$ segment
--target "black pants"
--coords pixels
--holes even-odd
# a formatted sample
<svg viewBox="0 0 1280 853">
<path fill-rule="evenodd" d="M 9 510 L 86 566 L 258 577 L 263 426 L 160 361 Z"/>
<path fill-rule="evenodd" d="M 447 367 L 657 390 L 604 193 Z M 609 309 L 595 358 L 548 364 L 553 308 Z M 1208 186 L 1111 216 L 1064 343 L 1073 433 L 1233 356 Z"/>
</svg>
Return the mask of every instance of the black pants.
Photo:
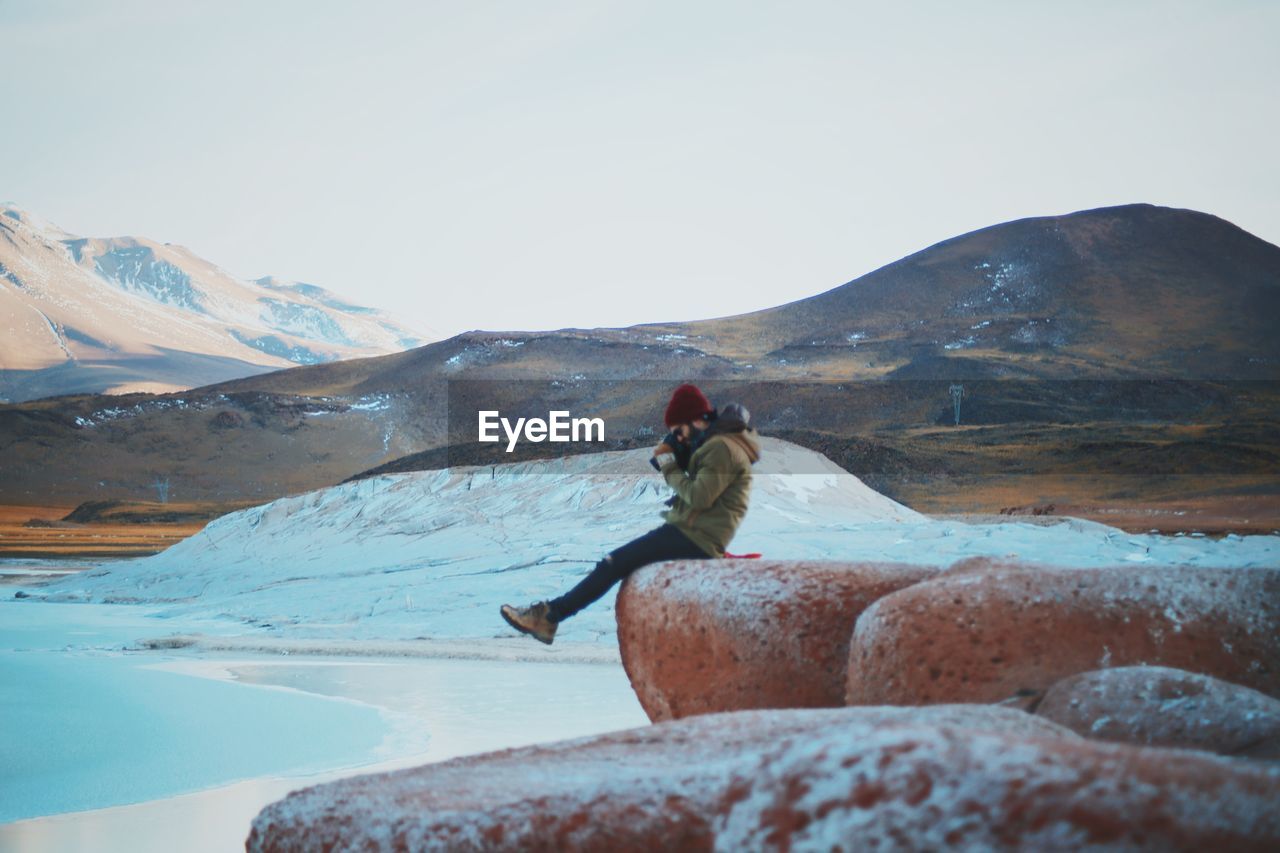
<svg viewBox="0 0 1280 853">
<path fill-rule="evenodd" d="M 652 563 L 676 559 L 706 559 L 711 557 L 676 527 L 670 524 L 663 524 L 613 551 L 603 558 L 585 578 L 565 594 L 549 602 L 549 619 L 554 622 L 560 622 L 574 615 L 603 596 L 609 589 L 636 569 Z"/>
</svg>

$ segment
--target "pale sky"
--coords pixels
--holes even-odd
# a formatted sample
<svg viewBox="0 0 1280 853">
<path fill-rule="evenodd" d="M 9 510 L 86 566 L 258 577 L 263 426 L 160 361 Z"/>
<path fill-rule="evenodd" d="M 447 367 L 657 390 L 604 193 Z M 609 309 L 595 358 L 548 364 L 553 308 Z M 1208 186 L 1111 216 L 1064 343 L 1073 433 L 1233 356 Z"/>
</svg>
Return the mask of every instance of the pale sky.
<svg viewBox="0 0 1280 853">
<path fill-rule="evenodd" d="M 268 274 L 316 283 L 441 335 L 469 329 L 541 329 L 705 318 L 767 307 L 821 292 L 946 238 L 1011 219 L 1141 201 L 1212 212 L 1275 244 L 1280 238 L 1280 2 L 1265 0 L 1027 2 L 527 2 L 192 2 L 188 0 L 0 0 L 0 197 L 87 236 L 139 235 L 179 243 L 246 279 Z"/>
</svg>

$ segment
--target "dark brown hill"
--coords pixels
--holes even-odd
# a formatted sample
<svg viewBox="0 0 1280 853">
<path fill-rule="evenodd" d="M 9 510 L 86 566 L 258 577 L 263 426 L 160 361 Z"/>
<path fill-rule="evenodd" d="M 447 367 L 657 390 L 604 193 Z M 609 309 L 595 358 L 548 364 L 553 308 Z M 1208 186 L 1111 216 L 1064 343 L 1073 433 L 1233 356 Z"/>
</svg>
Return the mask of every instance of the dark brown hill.
<svg viewBox="0 0 1280 853">
<path fill-rule="evenodd" d="M 1195 211 L 1137 204 L 1007 222 L 946 240 L 815 297 L 751 314 L 668 327 L 699 340 L 711 351 L 824 371 L 836 366 L 877 374 L 935 377 L 1009 375 L 1170 377 L 1187 378 L 1275 378 L 1280 364 L 1280 337 L 1273 333 L 1280 311 L 1280 249 L 1217 217 Z"/>
<path fill-rule="evenodd" d="M 1274 319 L 1280 316 L 1280 248 L 1210 214 L 1143 203 L 1007 222 L 946 240 L 821 294 L 767 310 L 718 319 L 589 330 L 565 329 L 553 332 L 473 332 L 399 354 L 291 369 L 212 387 L 309 395 L 407 390 L 424 381 L 455 378 L 606 379 L 703 377 L 764 379 L 989 378 L 1276 379 L 1280 374 L 1280 336 L 1274 334 Z"/>
</svg>

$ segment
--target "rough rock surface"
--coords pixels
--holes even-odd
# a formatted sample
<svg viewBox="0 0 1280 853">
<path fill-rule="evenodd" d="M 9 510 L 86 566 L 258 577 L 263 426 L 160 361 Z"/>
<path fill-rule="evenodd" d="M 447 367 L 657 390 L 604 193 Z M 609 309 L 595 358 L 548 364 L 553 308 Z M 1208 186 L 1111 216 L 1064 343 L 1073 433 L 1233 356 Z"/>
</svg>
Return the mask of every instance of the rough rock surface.
<svg viewBox="0 0 1280 853">
<path fill-rule="evenodd" d="M 1166 667 L 1121 667 L 1078 674 L 1059 681 L 1050 688 L 1036 709 L 1037 715 L 1055 721 L 1088 738 L 1141 745 L 1193 748 L 1221 754 L 1255 758 L 1280 759 L 1280 701 L 1251 689 L 1209 677 Z"/>
<path fill-rule="evenodd" d="M 719 711 L 792 707 L 837 707 L 844 704 L 844 686 L 851 632 L 858 615 L 879 597 L 938 574 L 934 567 L 887 563 L 732 560 L 677 561 L 646 567 L 627 577 L 618 596 L 616 610 L 621 658 L 642 706 L 653 721 Z"/>
<path fill-rule="evenodd" d="M 857 622 L 850 651 L 846 700 L 852 705 L 917 705 L 953 702 L 1001 702 L 1042 695 L 1051 685 L 1069 675 L 1116 666 L 1163 665 L 1208 675 L 1280 697 L 1280 568 L 1213 569 L 1181 567 L 1131 567 L 1072 569 L 1041 567 L 979 569 L 971 565 L 885 596 L 866 610 Z"/>
<path fill-rule="evenodd" d="M 349 778 L 299 791 L 267 807 L 256 818 L 246 845 L 249 851 L 439 849 L 476 850 L 828 849 L 900 848 L 1073 849 L 1095 842 L 1118 848 L 1273 849 L 1280 840 L 1280 813 L 1272 807 L 1280 791 L 1280 769 L 1197 753 L 1088 742 L 1046 721 L 1007 708 L 971 707 L 799 709 L 704 715 L 609 735 L 469 757 L 407 770 Z"/>
</svg>

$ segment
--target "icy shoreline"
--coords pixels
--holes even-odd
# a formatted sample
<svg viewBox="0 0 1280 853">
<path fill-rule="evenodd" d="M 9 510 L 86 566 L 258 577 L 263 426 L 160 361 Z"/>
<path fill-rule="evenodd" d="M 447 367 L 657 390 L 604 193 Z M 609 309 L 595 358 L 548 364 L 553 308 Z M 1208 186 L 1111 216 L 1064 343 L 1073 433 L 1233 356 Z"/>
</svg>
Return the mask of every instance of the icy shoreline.
<svg viewBox="0 0 1280 853">
<path fill-rule="evenodd" d="M 281 656 L 314 656 L 332 658 L 350 658 L 460 660 L 516 663 L 621 664 L 618 648 L 586 643 L 558 642 L 552 647 L 536 644 L 525 637 L 502 637 L 483 640 L 365 640 L 299 639 L 250 635 L 223 636 L 203 634 L 176 634 L 138 641 L 138 648 L 149 650 L 182 649 L 208 653 L 241 653 Z"/>
<path fill-rule="evenodd" d="M 201 533 L 153 557 L 106 565 L 29 590 L 30 596 L 50 601 L 146 604 L 168 620 L 217 614 L 223 622 L 209 636 L 239 635 L 242 648 L 301 651 L 306 643 L 460 643 L 482 657 L 502 657 L 498 642 L 513 635 L 496 614 L 501 602 L 524 603 L 557 594 L 574 585 L 603 554 L 658 524 L 667 489 L 647 465 L 645 451 L 625 451 L 503 465 L 382 476 L 283 499 L 221 517 Z M 765 437 L 749 514 L 731 547 L 736 553 L 759 552 L 772 559 L 874 560 L 944 566 L 969 557 L 1012 559 L 1076 568 L 1123 564 L 1244 567 L 1280 563 L 1280 536 L 1229 536 L 1220 540 L 1127 533 L 1095 522 L 1067 518 L 1053 525 L 1014 520 L 984 525 L 924 516 L 876 492 L 816 452 Z M 556 642 L 611 651 L 617 645 L 611 595 L 565 624 Z M 439 645 L 445 657 L 457 653 Z"/>
<path fill-rule="evenodd" d="M 0 822 L 0 848 L 45 851 L 79 849 L 89 837 L 95 850 L 227 850 L 241 847 L 251 819 L 262 807 L 295 789 L 344 776 L 418 765 L 459 755 L 640 725 L 646 720 L 619 666 L 556 662 L 530 667 L 519 661 L 303 656 L 192 649 L 123 652 L 147 626 L 149 608 L 0 602 L 1 666 L 47 730 L 29 722 L 9 730 L 1 798 L 7 805 L 44 798 L 53 807 L 35 809 L 42 816 Z M 252 718 L 243 718 L 230 738 L 194 713 L 175 745 L 149 730 L 87 768 L 83 788 L 98 799 L 80 801 L 78 812 L 60 807 L 67 778 L 54 751 L 58 745 L 83 759 L 86 731 L 59 728 L 56 706 L 76 708 L 79 714 L 109 718 L 171 716 L 187 720 L 193 702 L 214 718 L 221 716 L 248 696 L 257 700 Z M 273 745 L 253 736 L 273 707 L 289 709 L 288 726 L 312 731 L 307 740 L 318 747 L 309 766 L 248 767 L 242 757 L 268 758 Z M 127 787 L 144 773 L 149 760 L 172 780 L 219 756 L 230 756 L 231 775 L 210 785 L 192 783 L 132 796 Z M 90 682 L 108 686 L 108 695 L 96 692 L 91 702 L 75 701 L 51 679 L 74 691 L 84 686 L 86 673 Z M 39 750 L 35 766 L 20 766 L 11 762 L 18 739 Z M 363 742 L 361 749 L 343 752 L 342 744 L 353 739 Z M 157 694 L 153 685 L 168 682 L 175 690 Z M 538 688 L 550 679 L 555 690 Z"/>
</svg>

